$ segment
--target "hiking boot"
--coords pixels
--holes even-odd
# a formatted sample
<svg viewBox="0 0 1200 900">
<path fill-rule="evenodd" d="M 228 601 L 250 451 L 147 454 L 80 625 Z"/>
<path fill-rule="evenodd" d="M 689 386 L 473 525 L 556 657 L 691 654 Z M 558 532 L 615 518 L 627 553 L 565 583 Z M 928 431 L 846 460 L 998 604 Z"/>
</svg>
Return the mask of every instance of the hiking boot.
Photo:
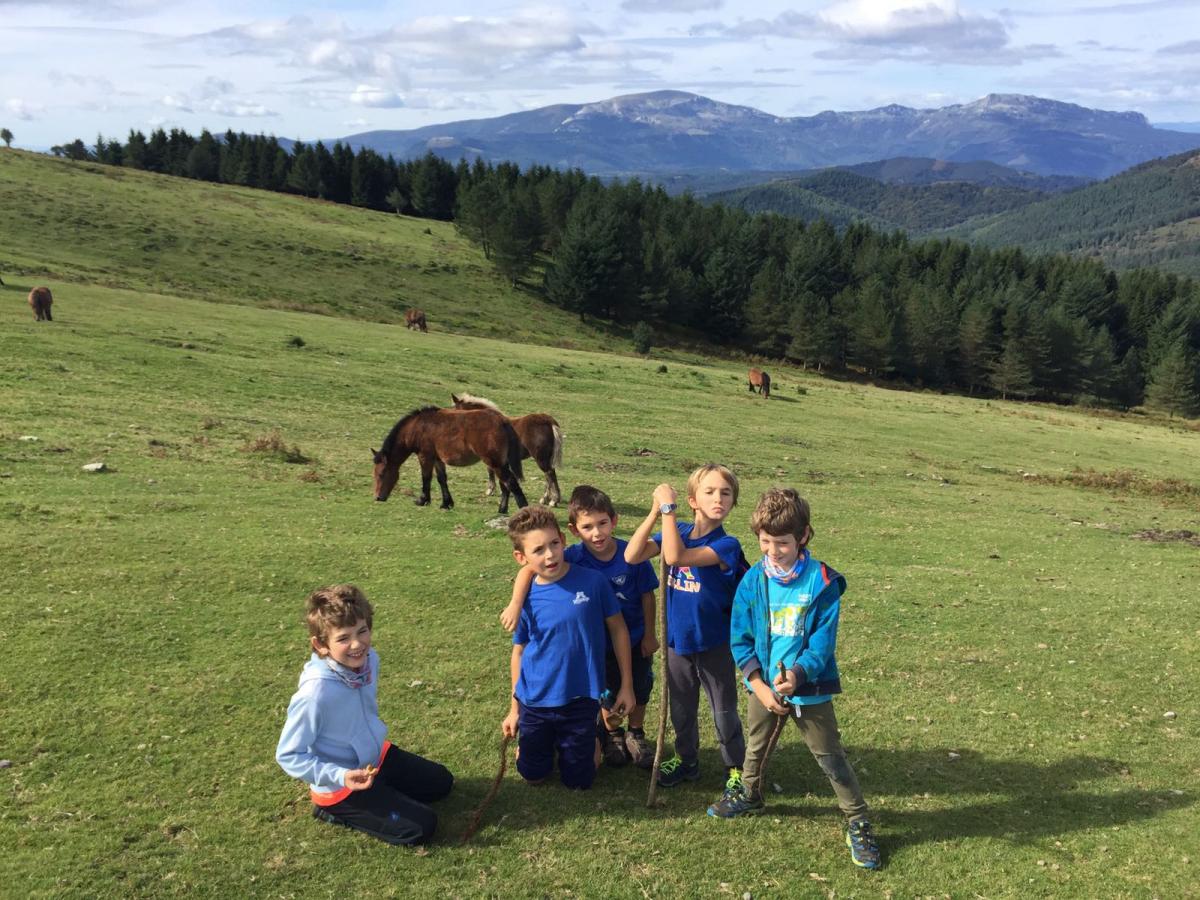
<svg viewBox="0 0 1200 900">
<path fill-rule="evenodd" d="M 655 752 L 655 746 L 649 743 L 646 738 L 643 730 L 630 728 L 625 737 L 625 748 L 632 763 L 639 768 L 648 770 L 653 767 Z"/>
<path fill-rule="evenodd" d="M 657 778 L 658 785 L 662 787 L 673 787 L 685 781 L 697 781 L 700 777 L 700 773 L 698 760 L 687 764 L 676 754 L 670 759 L 663 762 L 660 766 Z"/>
<path fill-rule="evenodd" d="M 720 800 L 708 807 L 707 812 L 708 816 L 723 818 L 733 818 L 743 815 L 757 814 L 763 811 L 765 807 L 764 801 L 760 798 L 749 798 L 740 784 L 735 788 L 727 788 Z"/>
<path fill-rule="evenodd" d="M 602 756 L 604 764 L 613 767 L 622 767 L 630 760 L 625 747 L 626 735 L 624 728 L 619 727 L 613 730 L 605 730 L 601 739 L 602 745 Z"/>
<path fill-rule="evenodd" d="M 867 869 L 878 869 L 881 864 L 880 852 L 869 821 L 861 819 L 849 823 L 846 834 L 846 843 L 850 850 L 853 862 L 857 866 Z"/>
</svg>

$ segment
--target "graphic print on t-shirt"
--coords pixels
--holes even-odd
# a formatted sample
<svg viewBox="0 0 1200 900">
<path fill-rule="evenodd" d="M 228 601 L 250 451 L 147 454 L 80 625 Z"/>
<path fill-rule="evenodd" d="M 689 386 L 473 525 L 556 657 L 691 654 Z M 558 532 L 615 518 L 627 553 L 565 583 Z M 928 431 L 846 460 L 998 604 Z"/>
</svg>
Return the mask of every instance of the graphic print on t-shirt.
<svg viewBox="0 0 1200 900">
<path fill-rule="evenodd" d="M 770 610 L 770 631 L 773 636 L 782 637 L 794 637 L 803 634 L 805 614 L 811 602 L 811 594 L 803 594 L 796 598 L 796 602 L 779 607 L 772 606 Z"/>
<path fill-rule="evenodd" d="M 691 567 L 680 567 L 673 569 L 669 579 L 672 589 L 686 593 L 699 593 L 701 590 L 701 584 L 693 572 Z"/>
</svg>

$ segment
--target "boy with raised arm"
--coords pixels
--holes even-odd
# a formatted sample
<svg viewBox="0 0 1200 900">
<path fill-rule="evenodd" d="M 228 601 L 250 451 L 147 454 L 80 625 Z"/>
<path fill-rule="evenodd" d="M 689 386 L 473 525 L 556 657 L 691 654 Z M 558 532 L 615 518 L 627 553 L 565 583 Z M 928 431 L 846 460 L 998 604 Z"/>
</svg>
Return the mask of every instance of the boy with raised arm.
<svg viewBox="0 0 1200 900">
<path fill-rule="evenodd" d="M 773 489 L 763 494 L 750 521 L 764 556 L 744 576 L 736 592 L 731 625 L 731 648 L 749 691 L 748 743 L 741 791 L 724 796 L 707 810 L 712 817 L 730 818 L 763 811 L 762 769 L 770 741 L 781 715 L 794 720 L 814 758 L 827 776 L 848 823 L 846 841 L 855 865 L 872 870 L 880 866 L 880 855 L 868 817 L 869 809 L 842 745 L 832 700 L 841 691 L 840 676 L 834 655 L 844 577 L 810 555 L 808 545 L 813 536 L 809 504 L 793 489 Z"/>
<path fill-rule="evenodd" d="M 629 636 L 620 607 L 607 579 L 597 572 L 564 561 L 564 539 L 552 510 L 535 504 L 521 510 L 509 520 L 508 531 L 517 563 L 531 568 L 535 576 L 514 633 L 510 669 L 512 696 L 510 710 L 500 725 L 506 738 L 519 735 L 517 770 L 528 783 L 539 784 L 549 776 L 557 760 L 561 780 L 567 788 L 586 789 L 592 785 L 601 754 L 596 729 L 599 699 L 605 690 L 605 633 L 611 640 L 620 675 L 620 685 L 612 710 L 622 716 L 634 706 Z"/>
<path fill-rule="evenodd" d="M 726 769 L 726 791 L 739 791 L 745 747 L 737 705 L 737 685 L 729 644 L 729 621 L 741 552 L 737 539 L 725 533 L 722 523 L 738 500 L 738 480 L 727 467 L 710 463 L 695 470 L 687 481 L 687 501 L 694 515 L 691 523 L 676 521 L 676 491 L 667 483 L 655 488 L 651 510 L 629 541 L 625 551 L 626 561 L 636 565 L 661 553 L 671 572 L 664 590 L 667 616 L 667 677 L 670 713 L 675 735 L 675 757 L 663 762 L 656 776 L 664 788 L 699 779 L 699 690 L 703 687 L 712 710 L 721 755 Z M 661 515 L 662 530 L 652 534 Z"/>
</svg>

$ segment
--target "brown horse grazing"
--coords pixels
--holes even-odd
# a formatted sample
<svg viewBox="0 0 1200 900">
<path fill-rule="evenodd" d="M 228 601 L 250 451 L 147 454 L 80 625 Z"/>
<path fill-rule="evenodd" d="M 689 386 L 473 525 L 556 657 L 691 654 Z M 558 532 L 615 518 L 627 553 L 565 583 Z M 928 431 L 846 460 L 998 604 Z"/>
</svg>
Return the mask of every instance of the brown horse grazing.
<svg viewBox="0 0 1200 900">
<path fill-rule="evenodd" d="M 426 317 L 424 311 L 418 308 L 409 308 L 405 313 L 405 321 L 407 329 L 418 329 L 422 332 L 428 332 Z"/>
<path fill-rule="evenodd" d="M 416 501 L 419 506 L 429 505 L 431 476 L 435 470 L 442 497 L 442 509 L 451 509 L 454 504 L 447 485 L 445 465 L 466 466 L 482 460 L 502 487 L 500 514 L 507 514 L 510 492 L 521 508 L 528 504 L 519 482 L 523 476 L 521 462 L 523 448 L 513 427 L 504 416 L 492 410 L 452 410 L 429 406 L 414 410 L 398 421 L 388 434 L 379 450 L 373 450 L 375 500 L 384 502 L 396 485 L 401 464 L 412 454 L 417 454 L 421 466 L 422 490 Z"/>
<path fill-rule="evenodd" d="M 758 391 L 764 399 L 769 398 L 771 381 L 769 374 L 755 367 L 750 369 L 748 375 L 749 390 L 752 392 Z"/>
<path fill-rule="evenodd" d="M 52 301 L 51 291 L 45 287 L 36 287 L 29 293 L 28 302 L 35 315 L 36 321 L 52 321 L 51 309 Z"/>
<path fill-rule="evenodd" d="M 562 466 L 563 434 L 557 421 L 549 414 L 535 413 L 516 418 L 509 419 L 523 446 L 522 459 L 532 457 L 545 476 L 546 489 L 540 501 L 544 505 L 555 506 L 562 499 L 555 468 Z M 451 395 L 456 409 L 491 409 L 499 412 L 498 407 L 492 401 L 467 394 L 461 396 Z M 489 471 L 489 484 L 487 495 L 493 495 L 495 488 L 495 478 Z"/>
</svg>

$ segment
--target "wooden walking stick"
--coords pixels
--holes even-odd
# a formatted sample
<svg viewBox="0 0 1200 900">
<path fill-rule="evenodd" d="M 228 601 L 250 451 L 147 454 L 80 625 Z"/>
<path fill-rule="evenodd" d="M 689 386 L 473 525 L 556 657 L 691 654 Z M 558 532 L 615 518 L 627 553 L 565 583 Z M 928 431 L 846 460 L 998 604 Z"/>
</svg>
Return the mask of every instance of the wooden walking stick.
<svg viewBox="0 0 1200 900">
<path fill-rule="evenodd" d="M 662 601 L 659 613 L 659 622 L 661 689 L 660 708 L 656 747 L 647 799 L 647 807 L 651 808 L 655 807 L 658 782 L 658 775 L 664 749 L 669 699 L 669 693 L 667 669 L 668 662 L 667 605 L 667 598 L 669 591 L 669 569 L 664 557 L 661 562 L 661 585 Z"/>
<path fill-rule="evenodd" d="M 460 843 L 465 844 L 472 838 L 480 826 L 484 814 L 497 795 L 507 768 L 508 755 L 507 751 L 512 738 L 506 735 L 502 739 L 499 746 L 500 763 L 498 771 L 488 792 L 471 816 L 461 838 Z"/>
<path fill-rule="evenodd" d="M 776 714 L 776 719 L 759 767 L 759 783 L 765 785 L 767 766 L 771 756 L 781 735 L 785 721 L 788 717 L 789 712 L 782 715 Z M 786 676 L 786 671 L 783 661 L 779 660 L 777 664 L 780 676 Z"/>
</svg>

